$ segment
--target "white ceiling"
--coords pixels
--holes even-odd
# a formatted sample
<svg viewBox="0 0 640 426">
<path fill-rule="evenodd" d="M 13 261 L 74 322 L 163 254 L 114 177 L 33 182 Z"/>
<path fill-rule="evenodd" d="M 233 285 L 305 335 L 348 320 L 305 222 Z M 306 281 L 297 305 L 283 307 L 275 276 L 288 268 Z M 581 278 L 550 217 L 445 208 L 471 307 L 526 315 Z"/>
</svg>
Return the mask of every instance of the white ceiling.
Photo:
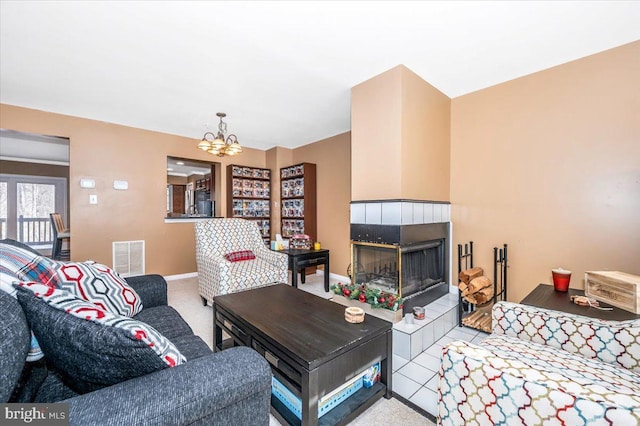
<svg viewBox="0 0 640 426">
<path fill-rule="evenodd" d="M 216 111 L 226 112 L 229 131 L 236 134 L 244 146 L 265 149 L 275 146 L 296 147 L 350 130 L 350 88 L 401 63 L 452 98 L 617 46 L 640 39 L 640 2 L 593 1 L 405 2 L 370 1 L 316 2 L 203 2 L 1 1 L 0 6 L 0 102 L 200 139 L 206 129 L 217 129 Z"/>
</svg>

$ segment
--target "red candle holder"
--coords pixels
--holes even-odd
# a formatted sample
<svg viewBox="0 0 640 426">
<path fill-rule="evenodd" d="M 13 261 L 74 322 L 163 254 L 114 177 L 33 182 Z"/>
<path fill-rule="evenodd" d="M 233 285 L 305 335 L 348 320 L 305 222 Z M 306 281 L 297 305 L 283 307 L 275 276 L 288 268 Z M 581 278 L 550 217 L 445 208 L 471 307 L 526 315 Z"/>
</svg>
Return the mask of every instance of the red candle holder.
<svg viewBox="0 0 640 426">
<path fill-rule="evenodd" d="M 552 276 L 555 290 L 561 292 L 567 292 L 569 287 L 571 276 L 571 271 L 565 270 L 561 268 L 552 270 Z"/>
</svg>

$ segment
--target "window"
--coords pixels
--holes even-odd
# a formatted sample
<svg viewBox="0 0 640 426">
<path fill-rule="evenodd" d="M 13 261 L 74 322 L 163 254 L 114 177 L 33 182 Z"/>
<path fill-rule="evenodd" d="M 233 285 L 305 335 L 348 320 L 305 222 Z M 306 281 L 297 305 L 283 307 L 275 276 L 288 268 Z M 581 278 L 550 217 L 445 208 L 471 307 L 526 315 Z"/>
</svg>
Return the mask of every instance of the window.
<svg viewBox="0 0 640 426">
<path fill-rule="evenodd" d="M 3 238 L 11 238 L 32 246 L 45 248 L 51 246 L 53 237 L 49 214 L 55 212 L 61 213 L 66 223 L 66 178 L 13 175 L 0 175 L 0 232 Z"/>
</svg>

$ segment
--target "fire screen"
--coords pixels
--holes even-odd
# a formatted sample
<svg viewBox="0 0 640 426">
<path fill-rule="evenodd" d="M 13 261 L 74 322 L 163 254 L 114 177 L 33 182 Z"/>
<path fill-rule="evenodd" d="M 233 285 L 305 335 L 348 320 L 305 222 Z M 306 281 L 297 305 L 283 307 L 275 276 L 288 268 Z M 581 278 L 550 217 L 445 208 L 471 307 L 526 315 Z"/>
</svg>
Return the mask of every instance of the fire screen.
<svg viewBox="0 0 640 426">
<path fill-rule="evenodd" d="M 445 249 L 444 238 L 413 245 L 400 246 L 361 242 L 352 242 L 352 268 L 355 284 L 365 284 L 369 287 L 378 288 L 382 291 L 396 294 L 405 298 L 412 294 L 420 292 L 432 286 L 445 281 Z"/>
</svg>

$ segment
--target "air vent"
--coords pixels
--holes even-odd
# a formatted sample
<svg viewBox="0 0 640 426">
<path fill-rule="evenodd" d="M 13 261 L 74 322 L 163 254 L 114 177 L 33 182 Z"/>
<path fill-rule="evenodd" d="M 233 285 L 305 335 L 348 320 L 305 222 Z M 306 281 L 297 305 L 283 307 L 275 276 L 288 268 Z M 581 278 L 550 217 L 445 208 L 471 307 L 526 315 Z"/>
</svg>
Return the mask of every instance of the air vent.
<svg viewBox="0 0 640 426">
<path fill-rule="evenodd" d="M 137 241 L 128 241 L 114 242 L 112 243 L 113 253 L 113 266 L 114 270 L 124 277 L 143 275 L 145 274 L 145 240 L 139 240 Z"/>
</svg>

